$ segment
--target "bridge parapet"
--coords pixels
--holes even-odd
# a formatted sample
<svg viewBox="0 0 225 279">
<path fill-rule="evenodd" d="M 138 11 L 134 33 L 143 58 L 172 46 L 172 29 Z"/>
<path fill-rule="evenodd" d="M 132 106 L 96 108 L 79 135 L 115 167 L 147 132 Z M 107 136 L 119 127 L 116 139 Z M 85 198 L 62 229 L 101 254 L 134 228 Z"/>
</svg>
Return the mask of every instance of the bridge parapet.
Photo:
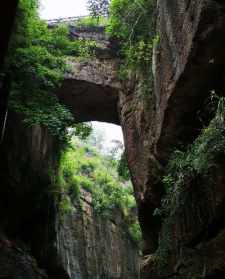
<svg viewBox="0 0 225 279">
<path fill-rule="evenodd" d="M 75 17 L 71 17 L 59 18 L 46 20 L 46 21 L 48 24 L 49 25 L 57 25 L 63 23 L 68 24 L 76 22 L 83 19 L 87 18 L 89 16 L 73 16 Z"/>
<path fill-rule="evenodd" d="M 47 21 L 49 28 L 53 28 L 58 26 L 61 24 L 67 25 L 69 29 L 70 34 L 70 38 L 74 40 L 79 39 L 93 40 L 99 43 L 105 48 L 107 48 L 109 44 L 109 37 L 106 33 L 105 30 L 105 26 L 101 25 L 95 25 L 97 26 L 91 25 L 86 25 L 81 23 L 82 21 L 83 20 L 88 18 L 88 16 L 78 16 L 74 17 L 60 18 L 48 20 Z"/>
</svg>

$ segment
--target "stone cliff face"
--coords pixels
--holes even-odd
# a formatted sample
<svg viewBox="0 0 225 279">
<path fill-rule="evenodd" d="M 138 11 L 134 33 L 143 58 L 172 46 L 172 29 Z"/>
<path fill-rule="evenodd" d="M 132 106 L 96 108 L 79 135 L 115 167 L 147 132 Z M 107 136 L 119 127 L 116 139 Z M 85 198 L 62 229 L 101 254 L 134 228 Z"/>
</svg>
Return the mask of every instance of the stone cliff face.
<svg viewBox="0 0 225 279">
<path fill-rule="evenodd" d="M 0 31 L 1 35 L 0 42 L 0 68 L 2 68 L 2 65 L 4 60 L 8 45 L 12 29 L 13 22 L 15 18 L 16 8 L 18 4 L 18 0 L 13 0 L 8 3 L 4 5 L 4 9 L 1 10 L 0 23 Z"/>
<path fill-rule="evenodd" d="M 183 206 L 177 204 L 178 215 L 169 226 L 165 225 L 166 219 L 162 223 L 162 229 L 160 218 L 153 215 L 154 209 L 160 206 L 160 201 L 163 194 L 162 180 L 164 169 L 172 150 L 180 146 L 186 146 L 194 141 L 200 132 L 203 124 L 199 119 L 199 112 L 204 109 L 205 100 L 210 97 L 210 91 L 223 92 L 224 68 L 225 70 L 224 42 L 225 5 L 220 1 L 175 1 L 159 1 L 157 6 L 158 14 L 157 32 L 160 38 L 160 42 L 155 51 L 154 80 L 155 87 L 153 95 L 141 100 L 139 92 L 138 81 L 126 85 L 126 89 L 121 92 L 120 105 L 121 119 L 124 132 L 129 164 L 131 171 L 139 207 L 139 217 L 143 230 L 145 241 L 145 250 L 146 256 L 143 269 L 142 278 L 223 278 L 225 273 L 224 248 L 224 241 L 225 237 L 223 216 L 224 208 L 224 175 L 219 172 L 211 172 L 211 177 L 214 182 L 208 187 L 212 189 L 208 193 L 204 193 L 204 186 L 207 182 L 202 178 L 198 181 L 189 181 L 185 189 L 185 193 L 188 197 Z M 158 248 L 158 239 L 162 242 L 169 242 L 168 233 L 170 234 L 173 247 L 165 258 L 166 266 L 158 268 L 156 264 L 157 259 L 152 253 Z M 218 168 L 224 167 L 223 162 L 219 161 Z"/>
<path fill-rule="evenodd" d="M 57 164 L 59 147 L 57 142 L 50 136 L 46 129 L 39 127 L 28 128 L 23 125 L 21 117 L 10 113 L 8 119 L 6 133 L 1 149 L 0 172 L 1 187 L 0 194 L 0 278 L 25 278 L 29 279 L 56 278 L 62 279 L 67 278 L 77 279 L 98 278 L 122 279 L 129 278 L 139 278 L 139 258 L 138 249 L 129 237 L 119 212 L 115 212 L 115 216 L 108 220 L 95 215 L 87 193 L 84 197 L 83 206 L 76 205 L 72 214 L 61 217 L 58 208 L 58 197 L 53 194 L 52 181 L 52 172 L 57 169 Z"/>
<path fill-rule="evenodd" d="M 91 195 L 87 192 L 83 192 L 82 205 L 76 204 L 72 213 L 66 216 L 62 222 L 58 221 L 57 236 L 57 247 L 62 264 L 70 278 L 85 279 L 105 278 L 116 279 L 121 279 L 125 278 L 134 279 L 139 279 L 139 257 L 137 248 L 135 243 L 133 243 L 128 234 L 120 212 L 116 210 L 113 219 L 104 218 L 95 214 L 91 202 Z"/>
<path fill-rule="evenodd" d="M 0 256 L 0 273 L 2 278 L 9 278 L 40 279 L 47 278 L 47 275 L 44 270 L 41 270 L 38 266 L 36 260 L 32 257 L 17 244 L 13 241 L 1 236 L 0 244 L 1 249 Z"/>
<path fill-rule="evenodd" d="M 16 12 L 16 8 L 18 4 L 18 0 L 13 0 L 4 5 L 4 9 L 1 9 L 0 14 L 0 35 L 1 33 L 0 42 L 0 71 L 2 71 L 9 41 Z M 0 131 L 1 135 L 3 134 L 4 130 L 4 125 L 7 107 L 7 104 L 9 92 L 9 77 L 1 74 L 0 81 Z"/>
<path fill-rule="evenodd" d="M 29 129 L 25 127 L 20 116 L 9 113 L 4 141 L 1 145 L 0 176 L 1 184 L 0 196 L 1 212 L 0 231 L 1 229 L 1 255 L 2 263 L 0 267 L 0 276 L 6 278 L 46 278 L 46 272 L 42 272 L 40 266 L 42 266 L 46 271 L 48 259 L 51 255 L 48 252 L 48 247 L 51 247 L 52 243 L 54 212 L 55 205 L 49 191 L 51 183 L 49 172 L 50 166 L 54 167 L 56 163 L 56 157 L 57 144 L 49 135 L 46 129 L 41 128 L 37 126 Z"/>
<path fill-rule="evenodd" d="M 157 5 L 158 17 L 157 32 L 161 40 L 154 53 L 154 95 L 140 98 L 138 77 L 134 76 L 121 93 L 120 100 L 121 122 L 124 132 L 129 164 L 131 170 L 139 208 L 139 213 L 146 243 L 146 250 L 153 251 L 157 246 L 158 232 L 160 227 L 159 222 L 155 217 L 149 218 L 155 208 L 159 206 L 163 190 L 160 180 L 171 151 L 180 144 L 187 145 L 195 139 L 201 129 L 201 125 L 197 112 L 201 110 L 205 99 L 209 96 L 209 91 L 219 87 L 223 84 L 224 63 L 224 54 L 223 49 L 224 41 L 221 36 L 224 32 L 224 4 L 218 1 L 158 1 Z"/>
<path fill-rule="evenodd" d="M 155 92 L 156 98 L 156 117 L 155 122 L 157 123 L 156 134 L 156 152 L 160 159 L 166 158 L 168 152 L 171 147 L 179 141 L 186 144 L 193 141 L 201 127 L 197 118 L 197 111 L 202 109 L 202 104 L 209 94 L 209 91 L 220 87 L 223 79 L 224 65 L 225 56 L 223 50 L 224 41 L 223 36 L 224 32 L 223 28 L 225 19 L 224 14 L 224 4 L 220 1 L 203 0 L 197 1 L 186 1 L 158 1 L 158 7 L 159 11 L 158 30 L 161 40 L 157 51 L 156 58 Z"/>
</svg>

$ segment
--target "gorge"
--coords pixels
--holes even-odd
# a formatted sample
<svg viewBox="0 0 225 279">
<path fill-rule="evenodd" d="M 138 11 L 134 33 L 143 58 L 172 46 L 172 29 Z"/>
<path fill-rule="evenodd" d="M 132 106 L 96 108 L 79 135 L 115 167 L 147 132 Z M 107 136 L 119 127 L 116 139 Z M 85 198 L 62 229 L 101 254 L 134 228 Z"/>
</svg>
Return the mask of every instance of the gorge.
<svg viewBox="0 0 225 279">
<path fill-rule="evenodd" d="M 138 68 L 129 68 L 125 76 L 121 69 L 124 57 L 118 54 L 118 42 L 92 32 L 76 29 L 76 36 L 92 36 L 98 43 L 94 56 L 83 59 L 69 58 L 70 68 L 60 86 L 55 93 L 63 104 L 71 110 L 76 123 L 97 120 L 122 125 L 128 164 L 138 209 L 138 217 L 142 231 L 143 241 L 141 254 L 124 229 L 123 219 L 117 211 L 111 219 L 103 219 L 95 214 L 91 204 L 89 194 L 84 193 L 84 208 L 75 203 L 73 213 L 60 220 L 57 198 L 51 193 L 52 177 L 49 167 L 55 172 L 58 166 L 60 149 L 58 140 L 42 125 L 25 126 L 19 113 L 9 111 L 4 138 L 0 148 L 0 179 L 1 183 L 0 196 L 0 279 L 25 278 L 29 279 L 44 278 L 81 278 L 136 279 L 192 278 L 225 278 L 225 240 L 224 217 L 225 207 L 224 146 L 225 142 L 224 119 L 224 81 L 225 59 L 224 48 L 225 4 L 218 0 L 167 0 L 149 1 L 142 2 L 148 12 L 150 1 L 154 7 L 152 17 L 156 20 L 153 24 L 154 30 L 147 30 L 147 37 L 153 31 L 153 42 L 150 47 L 138 42 L 132 50 L 135 62 L 140 58 L 135 51 L 143 52 L 148 59 L 140 60 L 142 71 Z M 137 38 L 144 29 L 137 24 Z M 14 34 L 12 30 L 5 25 L 5 32 Z M 123 12 L 124 0 L 119 3 Z M 134 24 L 139 16 L 134 15 Z M 136 1 L 127 1 L 128 5 Z M 8 42 L 8 34 L 4 41 Z M 5 55 L 1 49 L 1 55 Z"/>
</svg>

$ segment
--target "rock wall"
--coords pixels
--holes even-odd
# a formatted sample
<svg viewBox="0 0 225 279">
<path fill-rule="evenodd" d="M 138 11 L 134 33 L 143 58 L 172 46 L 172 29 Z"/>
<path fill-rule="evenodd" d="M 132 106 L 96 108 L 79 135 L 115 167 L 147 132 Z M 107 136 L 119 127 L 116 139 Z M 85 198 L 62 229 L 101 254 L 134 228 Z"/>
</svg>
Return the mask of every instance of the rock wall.
<svg viewBox="0 0 225 279">
<path fill-rule="evenodd" d="M 224 166 L 219 161 L 216 167 L 211 170 L 209 175 L 205 177 L 198 177 L 194 179 L 189 179 L 173 201 L 170 214 L 164 220 L 160 236 L 160 249 L 157 253 L 145 257 L 142 269 L 142 278 L 184 278 L 188 279 L 195 278 L 224 278 L 225 270 L 225 251 L 224 247 L 225 239 L 224 221 L 225 203 L 225 182 L 223 170 Z"/>
<path fill-rule="evenodd" d="M 81 204 L 74 204 L 73 212 L 65 217 L 61 223 L 60 219 L 58 223 L 57 246 L 62 263 L 62 264 L 70 278 L 76 279 L 96 279 L 100 278 L 121 279 L 129 278 L 130 279 L 139 279 L 139 255 L 137 247 L 130 237 L 119 210 L 116 210 L 112 218 L 104 217 L 96 215 L 91 204 L 91 195 L 87 192 L 83 192 L 82 196 L 83 196 Z"/>
<path fill-rule="evenodd" d="M 220 1 L 201 0 L 197 1 L 182 0 L 162 1 L 158 0 L 157 5 L 157 28 L 156 32 L 161 40 L 154 52 L 154 93 L 150 96 L 141 95 L 139 86 L 141 78 L 137 75 L 133 74 L 129 81 L 120 93 L 120 106 L 121 124 L 123 128 L 128 159 L 139 207 L 139 216 L 146 242 L 145 249 L 147 253 L 152 252 L 157 248 L 158 233 L 160 229 L 160 220 L 153 216 L 154 209 L 159 206 L 163 192 L 161 180 L 164 168 L 173 149 L 182 145 L 187 145 L 193 141 L 199 133 L 202 127 L 197 113 L 203 108 L 204 101 L 210 96 L 210 90 L 223 87 L 224 61 L 224 23 L 225 19 L 224 10 L 224 4 Z"/>
<path fill-rule="evenodd" d="M 115 216 L 108 220 L 94 214 L 92 207 L 88 201 L 88 196 L 83 202 L 83 207 L 77 205 L 71 215 L 61 216 L 58 209 L 59 196 L 55 195 L 52 186 L 52 175 L 57 168 L 58 154 L 60 150 L 58 142 L 52 138 L 46 130 L 38 126 L 30 128 L 25 127 L 20 116 L 10 113 L 8 118 L 5 137 L 0 149 L 0 179 L 1 183 L 0 194 L 0 278 L 15 278 L 40 279 L 44 278 L 65 279 L 69 278 L 73 279 L 104 278 L 114 279 L 139 278 L 138 249 L 129 237 L 119 212 L 115 212 Z"/>
<path fill-rule="evenodd" d="M 4 10 L 2 7 L 0 14 L 0 32 L 1 36 L 0 41 L 0 68 L 2 69 L 3 62 L 5 57 L 9 41 L 12 29 L 12 26 L 15 19 L 16 9 L 16 8 L 18 4 L 18 0 L 11 0 L 10 2 L 4 5 Z"/>
<path fill-rule="evenodd" d="M 20 116 L 10 112 L 8 118 L 4 140 L 1 144 L 0 149 L 0 179 L 1 183 L 0 194 L 0 220 L 1 244 L 0 257 L 2 260 L 0 267 L 0 277 L 5 278 L 46 278 L 47 265 L 49 256 L 49 249 L 52 245 L 52 241 L 54 216 L 54 201 L 50 192 L 51 179 L 50 176 L 50 171 L 56 164 L 57 155 L 55 151 L 58 145 L 49 134 L 47 130 L 38 126 L 30 128 L 25 127 Z M 40 271 L 44 268 L 45 272 Z"/>
<path fill-rule="evenodd" d="M 202 130 L 203 124 L 200 120 L 199 113 L 204 110 L 205 102 L 210 95 L 210 91 L 223 92 L 225 67 L 224 44 L 225 5 L 223 1 L 201 0 L 163 1 L 159 0 L 157 5 L 158 15 L 157 32 L 160 38 L 160 42 L 154 52 L 154 82 L 155 86 L 153 95 L 140 99 L 138 84 L 139 77 L 137 77 L 136 82 L 129 84 L 121 94 L 120 105 L 122 124 L 124 132 L 129 164 L 134 182 L 137 200 L 139 205 L 139 216 L 144 234 L 146 256 L 143 263 L 142 278 L 223 278 L 225 273 L 224 248 L 224 193 L 225 189 L 224 176 L 221 172 L 211 172 L 210 176 L 213 182 L 209 187 L 210 191 L 205 194 L 204 189 L 207 182 L 202 178 L 198 181 L 189 181 L 185 188 L 185 193 L 188 197 L 183 206 L 179 205 L 177 209 L 179 215 L 168 226 L 167 221 L 153 215 L 154 209 L 160 206 L 160 201 L 163 195 L 162 181 L 164 170 L 173 149 L 190 145 Z M 171 240 L 173 247 L 163 260 L 167 263 L 162 268 L 156 265 L 158 254 L 153 254 L 157 249 L 159 240 L 165 243 Z M 217 163 L 217 168 L 224 168 L 223 160 Z"/>
<path fill-rule="evenodd" d="M 3 69 L 4 62 L 7 51 L 9 41 L 12 30 L 13 23 L 15 19 L 16 12 L 16 8 L 18 4 L 18 0 L 13 0 L 3 6 L 5 7 L 1 9 L 0 14 L 0 35 L 1 33 L 0 42 L 0 71 L 4 70 Z M 2 137 L 2 135 L 4 131 L 4 123 L 6 114 L 7 106 L 9 91 L 9 77 L 4 75 L 0 72 L 0 133 Z"/>
<path fill-rule="evenodd" d="M 156 117 L 154 121 L 157 123 L 155 135 L 155 151 L 161 160 L 166 159 L 167 155 L 171 148 L 179 142 L 186 144 L 190 143 L 198 135 L 201 125 L 197 116 L 197 111 L 201 110 L 203 102 L 210 95 L 209 91 L 220 87 L 223 79 L 225 55 L 223 50 L 224 40 L 223 36 L 224 32 L 223 26 L 225 21 L 224 10 L 224 5 L 221 1 L 205 0 L 191 1 L 187 0 L 177 1 L 162 1 L 158 0 L 158 32 L 160 35 L 160 43 L 157 50 L 155 59 L 156 63 L 155 84 L 156 108 Z"/>
<path fill-rule="evenodd" d="M 0 244 L 0 274 L 1 278 L 35 279 L 46 279 L 47 275 L 45 271 L 39 268 L 37 262 L 28 252 L 21 248 L 19 244 L 14 241 L 8 239 L 1 235 Z"/>
<path fill-rule="evenodd" d="M 158 233 L 160 224 L 159 219 L 152 217 L 153 210 L 160 205 L 160 199 L 162 195 L 162 188 L 160 184 L 161 165 L 157 160 L 154 153 L 154 121 L 149 121 L 154 119 L 155 112 L 153 95 L 144 96 L 140 88 L 140 76 L 131 76 L 132 83 L 126 84 L 125 89 L 120 91 L 120 104 L 121 126 L 122 126 L 128 162 L 135 191 L 135 194 L 138 206 L 139 219 L 142 230 L 145 243 L 143 248 L 146 254 L 153 251 L 157 248 Z"/>
</svg>

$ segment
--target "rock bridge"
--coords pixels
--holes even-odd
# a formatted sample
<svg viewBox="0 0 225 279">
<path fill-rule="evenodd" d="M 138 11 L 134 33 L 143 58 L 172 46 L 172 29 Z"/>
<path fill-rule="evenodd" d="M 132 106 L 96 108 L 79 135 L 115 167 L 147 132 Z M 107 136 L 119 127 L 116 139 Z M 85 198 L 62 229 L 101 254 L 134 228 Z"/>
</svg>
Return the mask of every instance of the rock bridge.
<svg viewBox="0 0 225 279">
<path fill-rule="evenodd" d="M 70 17 L 70 18 L 51 20 L 48 23 L 50 28 L 62 23 L 67 24 L 69 28 L 70 37 L 72 40 L 83 39 L 87 39 L 96 41 L 98 45 L 95 51 L 95 56 L 88 59 L 84 58 L 68 57 L 68 63 L 70 67 L 70 72 L 65 74 L 65 78 L 61 87 L 57 93 L 58 99 L 71 109 L 76 122 L 97 121 L 110 122 L 108 123 L 120 124 L 118 108 L 119 94 L 121 87 L 118 77 L 118 65 L 119 61 L 112 51 L 112 46 L 105 32 L 105 28 L 102 26 L 91 27 L 79 26 L 76 25 L 76 21 L 84 17 Z"/>
<path fill-rule="evenodd" d="M 64 104 L 70 108 L 73 113 L 76 122 L 93 121 L 102 121 L 116 124 L 120 124 L 118 109 L 119 93 L 121 86 L 117 76 L 117 67 L 118 63 L 117 59 L 109 57 L 105 58 L 96 57 L 91 59 L 92 60 L 81 61 L 74 59 L 70 59 L 69 63 L 72 71 L 66 75 L 61 88 L 57 93 L 58 97 Z"/>
</svg>

